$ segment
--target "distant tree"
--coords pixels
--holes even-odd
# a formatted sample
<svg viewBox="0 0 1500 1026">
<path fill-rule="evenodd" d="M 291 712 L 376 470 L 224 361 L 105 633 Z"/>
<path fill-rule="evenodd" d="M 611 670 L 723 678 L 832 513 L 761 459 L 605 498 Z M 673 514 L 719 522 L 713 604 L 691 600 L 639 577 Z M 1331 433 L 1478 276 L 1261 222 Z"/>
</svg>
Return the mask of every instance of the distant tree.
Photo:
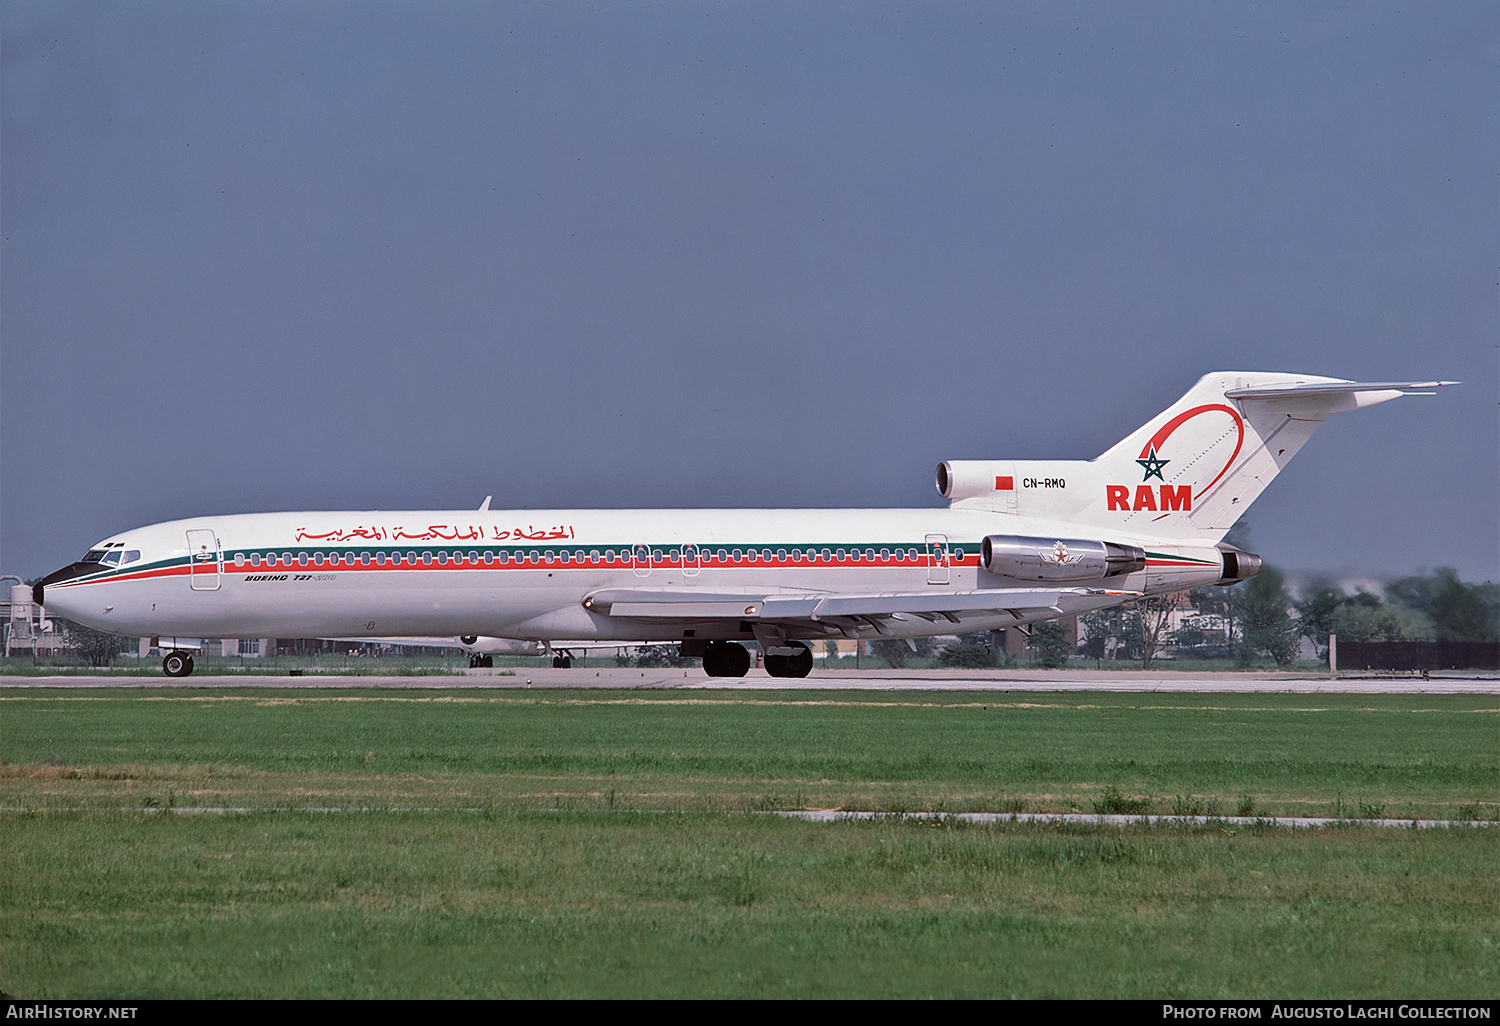
<svg viewBox="0 0 1500 1026">
<path fill-rule="evenodd" d="M 1431 623 L 1425 614 L 1409 608 L 1383 602 L 1380 597 L 1362 589 L 1351 595 L 1336 587 L 1321 585 L 1306 589 L 1296 604 L 1299 633 L 1316 644 L 1321 658 L 1327 656 L 1328 636 L 1333 634 L 1346 641 L 1389 641 L 1412 640 L 1433 637 Z"/>
<path fill-rule="evenodd" d="M 1321 653 L 1326 657 L 1326 648 L 1329 634 L 1334 633 L 1333 618 L 1343 607 L 1348 598 L 1343 589 L 1326 585 L 1315 585 L 1304 590 L 1295 605 L 1298 613 L 1298 624 L 1301 634 L 1318 646 Z"/>
<path fill-rule="evenodd" d="M 1118 632 L 1115 636 L 1117 643 L 1114 653 L 1115 658 L 1119 660 L 1135 660 L 1141 658 L 1141 643 L 1144 631 L 1143 621 L 1138 603 L 1133 601 L 1119 608 Z"/>
<path fill-rule="evenodd" d="M 1433 616 L 1435 592 L 1440 580 L 1438 575 L 1414 575 L 1385 583 L 1384 590 L 1387 601 Z"/>
<path fill-rule="evenodd" d="M 1117 634 L 1121 614 L 1117 606 L 1111 608 L 1094 610 L 1080 615 L 1079 620 L 1083 640 L 1080 646 L 1080 653 L 1087 657 L 1100 662 L 1106 653 L 1109 639 Z"/>
<path fill-rule="evenodd" d="M 1066 629 L 1063 624 L 1055 620 L 1048 620 L 1035 625 L 1031 641 L 1032 646 L 1037 655 L 1037 660 L 1043 668 L 1061 668 L 1065 666 L 1072 647 L 1069 642 Z"/>
<path fill-rule="evenodd" d="M 1167 633 L 1166 640 L 1169 645 L 1181 650 L 1202 650 L 1213 640 L 1216 633 L 1209 628 L 1209 618 L 1198 615 L 1191 615 L 1183 618 L 1181 626 Z"/>
<path fill-rule="evenodd" d="M 1433 637 L 1432 622 L 1421 613 L 1399 606 L 1383 603 L 1377 600 L 1375 604 L 1357 601 L 1351 601 L 1340 607 L 1329 620 L 1329 632 L 1349 641 L 1396 641 L 1415 640 Z M 1326 655 L 1326 634 L 1321 652 Z"/>
<path fill-rule="evenodd" d="M 937 654 L 937 665 L 949 668 L 982 668 L 998 666 L 1000 662 L 1000 654 L 993 643 L 992 636 L 985 632 L 959 635 L 956 640 L 940 649 Z"/>
<path fill-rule="evenodd" d="M 111 665 L 114 658 L 138 644 L 138 640 L 101 631 L 55 616 L 54 621 L 63 634 L 66 645 L 76 651 L 94 667 L 105 667 Z"/>
<path fill-rule="evenodd" d="M 1278 666 L 1290 664 L 1296 657 L 1299 626 L 1289 615 L 1290 599 L 1284 587 L 1284 575 L 1274 568 L 1263 566 L 1261 572 L 1241 588 L 1234 603 L 1241 626 L 1240 662 L 1248 666 L 1258 654 L 1267 654 Z"/>
<path fill-rule="evenodd" d="M 1225 656 L 1233 646 L 1236 635 L 1237 611 L 1236 607 L 1237 589 L 1244 585 L 1227 586 L 1210 585 L 1194 589 L 1189 592 L 1189 599 L 1200 617 L 1206 621 L 1216 623 L 1215 634 L 1215 644 L 1223 644 Z"/>
<path fill-rule="evenodd" d="M 905 640 L 892 638 L 880 638 L 871 642 L 870 648 L 872 653 L 883 660 L 890 668 L 905 668 L 914 653 Z"/>
<path fill-rule="evenodd" d="M 1453 568 L 1443 566 L 1432 575 L 1406 577 L 1387 583 L 1385 593 L 1390 602 L 1426 615 L 1432 623 L 1433 633 L 1437 640 L 1466 641 L 1500 641 L 1500 587 L 1493 583 L 1467 584 L 1461 581 Z"/>
<path fill-rule="evenodd" d="M 1431 615 L 1439 641 L 1500 641 L 1500 617 L 1497 613 L 1495 598 L 1495 585 L 1468 585 L 1458 579 L 1456 572 L 1449 568 L 1442 568 L 1437 572 L 1441 580 L 1435 591 Z"/>
<path fill-rule="evenodd" d="M 638 648 L 633 662 L 636 667 L 646 668 L 681 667 L 688 665 L 688 660 L 681 655 L 679 645 L 645 645 Z"/>
<path fill-rule="evenodd" d="M 1143 669 L 1150 669 L 1153 660 L 1165 640 L 1165 628 L 1173 611 L 1177 609 L 1183 598 L 1184 592 L 1175 592 L 1166 594 L 1146 596 L 1133 602 L 1135 615 L 1132 624 L 1139 633 L 1139 651 Z"/>
</svg>

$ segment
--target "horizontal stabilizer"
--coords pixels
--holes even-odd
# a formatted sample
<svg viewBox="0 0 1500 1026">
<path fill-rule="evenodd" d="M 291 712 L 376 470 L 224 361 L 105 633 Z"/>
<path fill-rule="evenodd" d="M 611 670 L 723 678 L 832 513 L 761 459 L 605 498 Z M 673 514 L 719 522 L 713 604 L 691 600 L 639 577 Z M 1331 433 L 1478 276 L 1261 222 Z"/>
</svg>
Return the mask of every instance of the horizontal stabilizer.
<svg viewBox="0 0 1500 1026">
<path fill-rule="evenodd" d="M 1423 382 L 1343 382 L 1310 384 L 1291 386 L 1249 387 L 1232 389 L 1223 393 L 1230 399 L 1258 399 L 1297 398 L 1367 392 L 1395 392 L 1405 395 L 1422 394 L 1429 395 L 1436 394 L 1434 389 L 1460 384 L 1456 381 L 1427 381 Z"/>
</svg>

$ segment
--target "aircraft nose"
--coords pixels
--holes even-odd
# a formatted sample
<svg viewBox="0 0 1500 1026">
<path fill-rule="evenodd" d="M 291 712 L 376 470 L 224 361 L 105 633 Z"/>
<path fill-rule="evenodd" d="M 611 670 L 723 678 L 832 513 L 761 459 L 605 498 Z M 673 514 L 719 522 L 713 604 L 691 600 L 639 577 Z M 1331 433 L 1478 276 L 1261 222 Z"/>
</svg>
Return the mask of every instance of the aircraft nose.
<svg viewBox="0 0 1500 1026">
<path fill-rule="evenodd" d="M 105 568 L 97 563 L 75 562 L 46 576 L 34 584 L 32 590 L 33 601 L 39 605 L 45 605 L 44 598 L 45 588 L 50 585 L 58 584 L 84 576 L 96 573 Z"/>
</svg>

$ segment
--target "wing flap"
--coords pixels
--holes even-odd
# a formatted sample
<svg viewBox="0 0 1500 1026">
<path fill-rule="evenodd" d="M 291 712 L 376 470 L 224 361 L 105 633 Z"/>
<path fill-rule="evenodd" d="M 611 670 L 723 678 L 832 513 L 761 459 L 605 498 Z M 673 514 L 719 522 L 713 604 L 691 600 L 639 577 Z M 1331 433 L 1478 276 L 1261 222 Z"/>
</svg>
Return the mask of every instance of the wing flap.
<svg viewBox="0 0 1500 1026">
<path fill-rule="evenodd" d="M 813 618 L 828 616 L 856 616 L 958 612 L 994 610 L 1051 608 L 1056 605 L 1062 592 L 1057 589 L 994 589 L 976 592 L 920 593 L 896 593 L 869 595 L 829 596 L 818 602 L 812 611 Z"/>
<path fill-rule="evenodd" d="M 924 592 L 864 594 L 783 594 L 750 591 L 743 593 L 701 593 L 689 590 L 605 589 L 584 599 L 585 608 L 604 616 L 638 619 L 727 619 L 768 621 L 791 620 L 816 620 L 838 617 L 890 617 L 905 614 L 927 618 L 939 616 L 952 620 L 959 613 L 1057 609 L 1064 596 L 1121 595 L 1125 592 L 1088 588 L 1040 589 L 1019 588 L 956 592 Z"/>
</svg>

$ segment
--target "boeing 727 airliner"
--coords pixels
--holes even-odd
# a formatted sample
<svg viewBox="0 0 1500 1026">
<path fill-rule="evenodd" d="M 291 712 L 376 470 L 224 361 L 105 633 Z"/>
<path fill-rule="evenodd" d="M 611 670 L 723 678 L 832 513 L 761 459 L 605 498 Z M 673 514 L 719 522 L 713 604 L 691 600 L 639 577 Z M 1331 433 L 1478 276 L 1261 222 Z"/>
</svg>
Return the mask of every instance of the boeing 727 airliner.
<svg viewBox="0 0 1500 1026">
<path fill-rule="evenodd" d="M 809 642 L 833 638 L 910 638 L 1017 626 L 1207 584 L 1231 584 L 1257 574 L 1261 558 L 1222 543 L 1226 532 L 1328 416 L 1455 382 L 1359 382 L 1282 373 L 1218 372 L 1203 376 L 1181 400 L 1092 461 L 947 461 L 936 468 L 946 509 L 495 511 L 486 503 L 476 511 L 267 513 L 178 520 L 128 531 L 99 541 L 82 559 L 42 579 L 33 595 L 51 613 L 116 634 L 193 637 L 380 637 L 441 635 L 555 641 L 675 642 L 712 676 L 743 677 L 752 662 L 743 641 L 758 642 L 772 677 L 803 677 L 814 664 Z M 191 655 L 173 650 L 163 660 L 169 676 L 191 673 Z"/>
</svg>

